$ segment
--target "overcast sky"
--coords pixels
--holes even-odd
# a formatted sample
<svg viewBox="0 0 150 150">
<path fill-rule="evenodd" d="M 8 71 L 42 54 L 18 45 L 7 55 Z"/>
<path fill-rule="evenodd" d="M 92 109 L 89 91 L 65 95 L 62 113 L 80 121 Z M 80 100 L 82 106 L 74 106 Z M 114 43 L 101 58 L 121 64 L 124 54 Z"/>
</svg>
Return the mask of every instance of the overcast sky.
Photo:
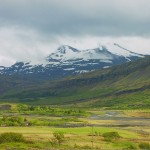
<svg viewBox="0 0 150 150">
<path fill-rule="evenodd" d="M 0 0 L 0 65 L 4 65 L 8 66 L 16 61 L 24 60 L 25 61 L 33 60 L 39 62 L 46 56 L 56 49 L 59 45 L 66 44 L 78 48 L 83 49 L 90 48 L 94 48 L 100 44 L 110 42 L 114 42 L 119 44 L 132 51 L 146 54 L 150 54 L 150 0 Z"/>
</svg>

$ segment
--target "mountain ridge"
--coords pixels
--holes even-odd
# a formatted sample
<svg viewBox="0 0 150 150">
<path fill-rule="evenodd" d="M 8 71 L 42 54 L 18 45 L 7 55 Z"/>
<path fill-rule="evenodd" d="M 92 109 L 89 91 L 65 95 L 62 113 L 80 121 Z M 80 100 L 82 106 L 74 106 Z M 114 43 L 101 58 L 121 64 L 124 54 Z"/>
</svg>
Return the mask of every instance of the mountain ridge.
<svg viewBox="0 0 150 150">
<path fill-rule="evenodd" d="M 145 57 L 145 55 L 132 52 L 126 49 L 115 43 L 111 45 L 112 47 L 107 48 L 107 47 L 102 45 L 97 48 L 92 49 L 80 50 L 77 49 L 68 45 L 64 45 L 60 46 L 57 50 L 49 55 L 45 58 L 46 62 L 45 64 L 41 64 L 33 65 L 29 62 L 17 62 L 11 66 L 9 67 L 0 66 L 0 74 L 9 75 L 23 76 L 27 76 L 31 78 L 51 79 L 56 79 L 61 78 L 67 76 L 88 72 L 98 69 L 111 67 L 112 66 L 121 64 L 130 61 Z M 121 53 L 119 54 L 118 52 L 116 53 L 110 51 L 113 46 L 114 49 L 114 47 Z"/>
</svg>

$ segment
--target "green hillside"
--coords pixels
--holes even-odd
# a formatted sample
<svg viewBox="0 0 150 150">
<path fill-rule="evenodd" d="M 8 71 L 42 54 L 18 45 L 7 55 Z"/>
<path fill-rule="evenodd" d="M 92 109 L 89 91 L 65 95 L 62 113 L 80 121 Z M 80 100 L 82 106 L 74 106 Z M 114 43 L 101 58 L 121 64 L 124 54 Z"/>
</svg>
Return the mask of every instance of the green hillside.
<svg viewBox="0 0 150 150">
<path fill-rule="evenodd" d="M 57 81 L 42 81 L 27 79 L 17 79 L 14 77 L 0 77 L 0 91 L 1 95 L 0 97 L 1 101 L 29 103 L 32 104 L 40 104 L 67 105 L 71 105 L 89 107 L 100 107 L 123 108 L 150 108 L 150 56 L 136 61 L 113 67 L 79 75 L 70 77 Z"/>
</svg>

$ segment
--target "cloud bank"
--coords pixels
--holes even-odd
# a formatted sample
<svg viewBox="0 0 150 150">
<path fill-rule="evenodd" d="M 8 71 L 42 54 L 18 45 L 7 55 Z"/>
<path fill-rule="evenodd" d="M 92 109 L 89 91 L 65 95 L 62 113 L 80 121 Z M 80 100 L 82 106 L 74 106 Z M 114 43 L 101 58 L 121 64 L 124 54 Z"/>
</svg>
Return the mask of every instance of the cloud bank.
<svg viewBox="0 0 150 150">
<path fill-rule="evenodd" d="M 56 49 L 59 45 L 63 44 L 67 44 L 75 47 L 84 49 L 87 48 L 94 48 L 100 43 L 115 42 L 121 44 L 125 47 L 139 53 L 150 53 L 150 32 L 149 28 L 150 24 L 150 1 L 146 0 L 84 0 L 37 0 L 7 0 L 3 1 L 0 1 L 0 65 L 4 65 L 8 66 L 16 61 L 20 61 L 21 60 L 25 61 L 32 60 L 35 62 L 39 62 L 46 56 Z"/>
</svg>

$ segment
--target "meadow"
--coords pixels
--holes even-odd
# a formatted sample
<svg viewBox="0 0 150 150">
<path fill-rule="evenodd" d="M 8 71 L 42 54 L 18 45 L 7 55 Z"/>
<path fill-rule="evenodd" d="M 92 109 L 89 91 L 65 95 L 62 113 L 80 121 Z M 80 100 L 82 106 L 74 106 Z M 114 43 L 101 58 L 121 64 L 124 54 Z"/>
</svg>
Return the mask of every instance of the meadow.
<svg viewBox="0 0 150 150">
<path fill-rule="evenodd" d="M 150 149 L 150 109 L 121 110 L 113 110 L 105 108 L 74 108 L 47 106 L 35 106 L 20 104 L 1 104 L 0 107 L 0 149 L 4 150 L 9 149 L 19 149 L 28 150 L 33 149 L 38 150 L 43 149 L 47 150 L 48 149 L 125 149 Z M 18 136 L 22 136 L 23 140 L 21 141 L 16 140 Z"/>
</svg>

